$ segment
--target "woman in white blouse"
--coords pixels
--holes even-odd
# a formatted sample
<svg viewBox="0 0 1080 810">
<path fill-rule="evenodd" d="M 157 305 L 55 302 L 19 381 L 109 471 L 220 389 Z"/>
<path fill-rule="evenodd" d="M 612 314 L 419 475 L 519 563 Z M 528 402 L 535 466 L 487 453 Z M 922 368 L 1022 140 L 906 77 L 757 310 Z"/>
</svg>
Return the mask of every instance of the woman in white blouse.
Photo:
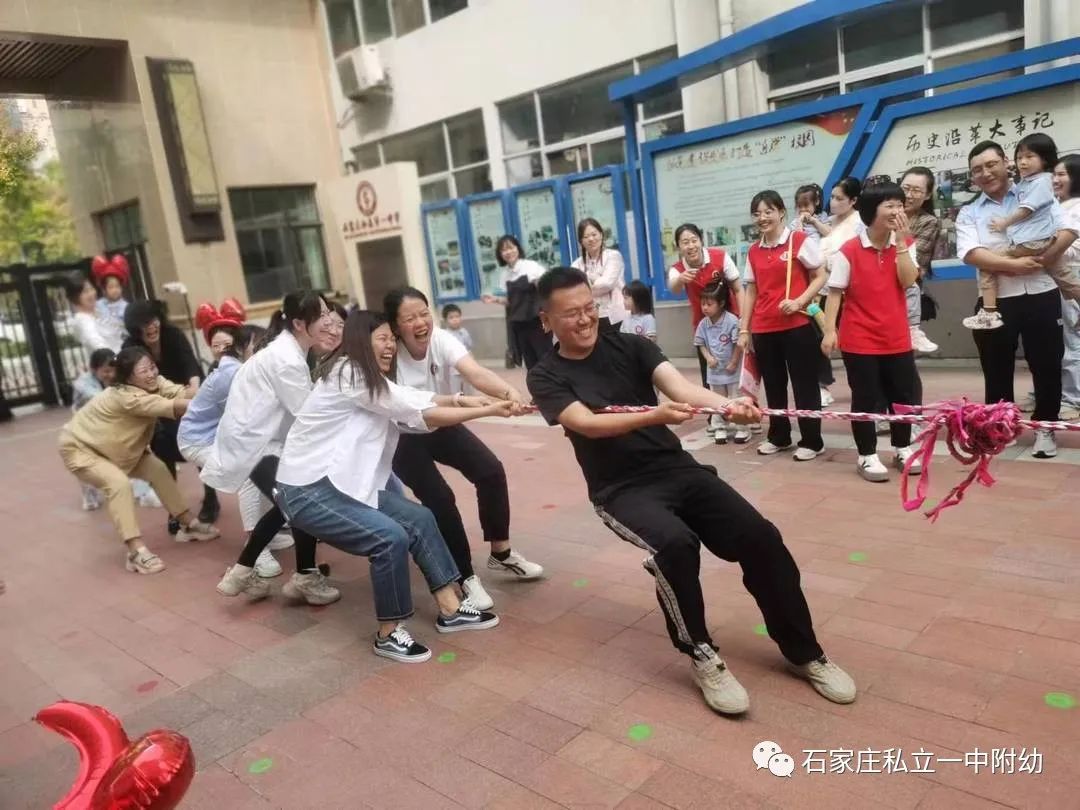
<svg viewBox="0 0 1080 810">
<path fill-rule="evenodd" d="M 271 501 L 281 446 L 312 385 L 306 354 L 320 339 L 329 319 L 329 307 L 323 296 L 313 292 L 295 292 L 285 296 L 281 308 L 274 313 L 266 334 L 255 354 L 236 371 L 211 449 L 200 474 L 204 483 L 221 491 L 237 493 L 248 479 Z M 269 585 L 257 576 L 254 567 L 259 557 L 286 522 L 280 509 L 275 505 L 257 521 L 236 564 L 227 571 L 217 586 L 218 592 L 231 597 L 243 592 L 254 598 L 267 596 Z M 329 585 L 315 563 L 315 537 L 293 527 L 297 571 L 281 590 L 286 597 L 318 606 L 339 600 L 341 592 Z"/>
<path fill-rule="evenodd" d="M 96 310 L 97 292 L 88 279 L 80 273 L 75 273 L 65 281 L 65 293 L 72 308 L 72 332 L 88 355 L 101 348 L 109 348 L 116 354 L 120 351 L 123 340 L 120 334 L 107 329 L 98 316 Z"/>
<path fill-rule="evenodd" d="M 386 489 L 401 429 L 425 431 L 454 425 L 483 416 L 511 416 L 512 402 L 457 394 L 448 397 L 395 384 L 396 341 L 388 322 L 379 314 L 354 310 L 347 318 L 341 347 L 316 371 L 317 382 L 288 434 L 277 475 L 278 496 L 294 530 L 299 528 L 344 551 L 369 558 L 376 616 L 379 626 L 373 642 L 373 653 L 407 664 L 430 660 L 431 650 L 414 640 L 402 622 L 414 614 L 408 568 L 410 555 L 420 569 L 439 608 L 436 627 L 439 633 L 486 629 L 498 625 L 499 617 L 460 600 L 454 586 L 460 575 L 430 510 Z"/>
<path fill-rule="evenodd" d="M 592 289 L 594 300 L 599 310 L 601 330 L 618 332 L 620 323 L 627 315 L 622 293 L 624 282 L 625 263 L 619 251 L 604 247 L 604 234 L 602 226 L 596 219 L 589 217 L 580 221 L 577 227 L 577 233 L 581 254 L 571 265 L 576 268 L 584 271 Z"/>
</svg>

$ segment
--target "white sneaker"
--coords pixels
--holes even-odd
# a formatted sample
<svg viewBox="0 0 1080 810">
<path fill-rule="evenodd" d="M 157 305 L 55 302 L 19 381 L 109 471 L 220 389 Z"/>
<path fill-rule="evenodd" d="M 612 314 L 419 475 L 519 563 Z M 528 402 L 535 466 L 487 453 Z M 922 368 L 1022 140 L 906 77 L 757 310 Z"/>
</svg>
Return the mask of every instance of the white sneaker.
<svg viewBox="0 0 1080 810">
<path fill-rule="evenodd" d="M 749 429 L 752 434 L 759 434 L 763 432 L 763 425 L 759 422 L 751 424 Z"/>
<path fill-rule="evenodd" d="M 215 526 L 194 520 L 185 527 L 181 527 L 174 538 L 176 542 L 194 542 L 209 541 L 215 539 L 221 534 Z"/>
<path fill-rule="evenodd" d="M 749 698 L 747 692 L 733 675 L 719 656 L 714 654 L 710 660 L 704 661 L 693 659 L 691 668 L 692 676 L 699 687 L 708 706 L 719 713 L 726 714 L 743 714 L 749 709 Z"/>
<path fill-rule="evenodd" d="M 713 422 L 710 416 L 709 422 L 707 423 L 706 430 L 707 435 L 711 436 L 714 435 L 717 429 L 716 425 Z"/>
<path fill-rule="evenodd" d="M 857 462 L 857 471 L 860 476 L 866 480 L 872 482 L 884 482 L 889 480 L 889 474 L 887 468 L 883 465 L 876 453 L 868 456 L 859 456 Z"/>
<path fill-rule="evenodd" d="M 798 462 L 813 460 L 824 453 L 824 448 L 817 450 L 803 447 L 799 447 L 794 451 L 793 459 Z"/>
<path fill-rule="evenodd" d="M 974 330 L 990 330 L 999 328 L 1003 325 L 1003 321 L 999 312 L 995 311 L 989 311 L 981 308 L 976 314 L 963 319 L 962 323 L 964 327 Z"/>
<path fill-rule="evenodd" d="M 462 587 L 465 597 L 476 610 L 483 611 L 489 610 L 494 606 L 494 602 L 492 598 L 484 588 L 478 577 L 475 574 L 463 580 Z"/>
<path fill-rule="evenodd" d="M 539 579 L 543 574 L 543 567 L 528 560 L 515 550 L 510 550 L 508 559 L 500 560 L 490 555 L 487 562 L 487 569 L 511 573 L 521 580 L 525 581 Z"/>
<path fill-rule="evenodd" d="M 744 444 L 748 443 L 751 437 L 751 430 L 745 426 L 738 426 L 735 430 L 733 440 L 735 444 Z"/>
<path fill-rule="evenodd" d="M 932 353 L 938 351 L 939 345 L 930 340 L 920 326 L 910 326 L 910 333 L 913 350 L 920 353 Z"/>
<path fill-rule="evenodd" d="M 1036 430 L 1034 444 L 1032 454 L 1033 458 L 1046 459 L 1057 457 L 1057 446 L 1053 431 L 1047 430 Z"/>
<path fill-rule="evenodd" d="M 283 530 L 277 534 L 271 540 L 267 547 L 271 551 L 277 551 L 287 549 L 293 546 L 295 541 L 291 533 Z"/>
<path fill-rule="evenodd" d="M 760 455 L 772 455 L 792 449 L 793 445 L 789 444 L 785 446 L 778 446 L 767 440 L 758 445 L 757 452 Z"/>
<path fill-rule="evenodd" d="M 268 547 L 261 552 L 256 561 L 254 569 L 258 577 L 265 578 L 272 578 L 280 575 L 283 571 L 282 567 L 273 556 Z"/>
<path fill-rule="evenodd" d="M 828 389 L 824 386 L 820 386 L 821 407 L 830 407 L 835 401 L 835 399 Z"/>
<path fill-rule="evenodd" d="M 97 490 L 93 490 L 91 491 L 84 491 L 82 495 L 82 509 L 85 511 L 95 511 L 101 508 L 102 502 Z"/>
<path fill-rule="evenodd" d="M 228 569 L 215 588 L 220 594 L 231 597 L 235 597 L 241 593 L 245 593 L 254 600 L 264 598 L 269 594 L 270 584 L 259 578 L 254 568 L 250 568 L 236 563 Z"/>
<path fill-rule="evenodd" d="M 915 454 L 918 449 L 915 445 L 895 449 L 894 464 L 899 470 L 903 471 L 909 459 Z M 912 475 L 920 475 L 922 471 L 922 463 L 921 459 L 912 463 L 911 468 L 907 471 Z"/>
<path fill-rule="evenodd" d="M 316 570 L 305 573 L 295 572 L 289 582 L 282 587 L 282 592 L 285 597 L 295 601 L 304 601 L 308 604 L 317 606 L 330 604 L 339 600 L 341 595 L 339 590 L 328 583 L 325 577 L 320 571 Z"/>
<path fill-rule="evenodd" d="M 1034 412 L 1036 405 L 1035 397 L 1033 392 L 1029 392 L 1021 403 L 1018 404 L 1018 407 L 1021 412 L 1028 413 Z"/>
<path fill-rule="evenodd" d="M 726 426 L 720 426 L 715 429 L 713 436 L 714 444 L 719 445 L 726 445 L 728 441 L 728 434 Z"/>
<path fill-rule="evenodd" d="M 856 697 L 856 686 L 852 678 L 843 670 L 823 655 L 822 657 L 803 665 L 788 664 L 789 668 L 797 675 L 809 681 L 815 690 L 825 698 L 835 703 L 844 704 L 852 703 Z"/>
</svg>

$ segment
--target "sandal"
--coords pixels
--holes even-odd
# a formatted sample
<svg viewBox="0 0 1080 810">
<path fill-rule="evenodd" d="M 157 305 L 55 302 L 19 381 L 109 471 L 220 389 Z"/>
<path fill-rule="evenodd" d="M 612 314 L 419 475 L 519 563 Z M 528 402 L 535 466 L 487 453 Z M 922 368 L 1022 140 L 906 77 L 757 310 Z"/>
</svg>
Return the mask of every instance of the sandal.
<svg viewBox="0 0 1080 810">
<path fill-rule="evenodd" d="M 143 574 L 154 574 L 165 570 L 165 565 L 161 559 L 154 553 L 145 548 L 134 552 L 131 552 L 127 555 L 126 566 L 127 571 Z"/>
</svg>

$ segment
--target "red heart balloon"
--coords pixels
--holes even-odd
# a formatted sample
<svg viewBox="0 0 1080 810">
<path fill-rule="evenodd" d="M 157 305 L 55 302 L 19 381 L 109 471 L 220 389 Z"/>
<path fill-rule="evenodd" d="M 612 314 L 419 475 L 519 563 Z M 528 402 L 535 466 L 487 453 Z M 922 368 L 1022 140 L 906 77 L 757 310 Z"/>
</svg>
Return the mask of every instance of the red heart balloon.
<svg viewBox="0 0 1080 810">
<path fill-rule="evenodd" d="M 67 701 L 61 701 L 40 711 L 35 718 L 43 726 L 61 734 L 77 748 L 80 758 L 79 771 L 69 793 L 54 806 L 54 810 L 173 810 L 180 802 L 191 783 L 194 772 L 194 757 L 189 741 L 177 732 L 160 729 L 152 731 L 130 743 L 118 719 L 102 707 Z"/>
</svg>

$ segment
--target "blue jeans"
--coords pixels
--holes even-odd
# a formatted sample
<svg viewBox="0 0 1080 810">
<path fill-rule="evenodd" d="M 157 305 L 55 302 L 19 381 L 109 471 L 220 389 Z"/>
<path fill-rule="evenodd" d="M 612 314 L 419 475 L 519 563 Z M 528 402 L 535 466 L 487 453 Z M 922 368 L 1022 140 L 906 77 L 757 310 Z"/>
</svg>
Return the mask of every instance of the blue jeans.
<svg viewBox="0 0 1080 810">
<path fill-rule="evenodd" d="M 310 485 L 296 486 L 278 483 L 278 501 L 290 524 L 345 552 L 369 558 L 376 616 L 380 623 L 406 619 L 413 613 L 408 564 L 410 554 L 423 574 L 431 593 L 459 579 L 459 572 L 431 513 L 428 509 L 397 494 L 383 490 L 379 494 L 379 509 L 374 509 L 342 493 L 326 477 Z"/>
</svg>

